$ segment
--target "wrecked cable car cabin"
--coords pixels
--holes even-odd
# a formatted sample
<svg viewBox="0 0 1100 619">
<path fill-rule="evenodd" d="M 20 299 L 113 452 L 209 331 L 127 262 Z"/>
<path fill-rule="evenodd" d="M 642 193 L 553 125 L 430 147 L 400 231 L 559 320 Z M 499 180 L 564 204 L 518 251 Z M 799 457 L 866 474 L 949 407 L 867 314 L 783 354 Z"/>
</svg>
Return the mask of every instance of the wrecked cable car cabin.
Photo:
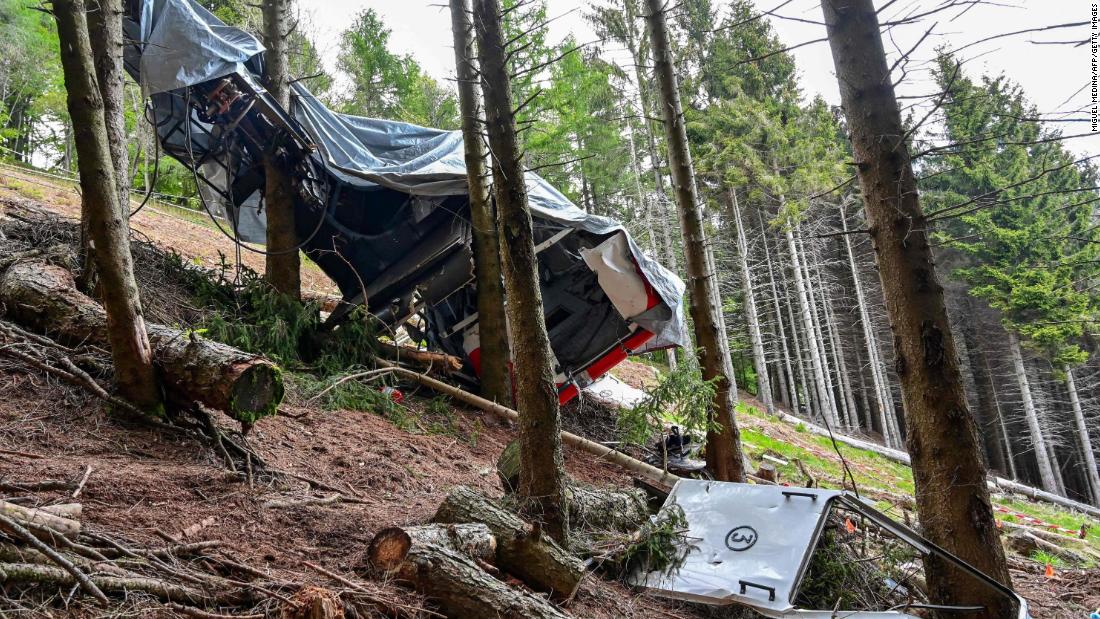
<svg viewBox="0 0 1100 619">
<path fill-rule="evenodd" d="M 264 157 L 275 157 L 293 185 L 298 247 L 337 284 L 345 301 L 327 320 L 335 328 L 360 304 L 391 330 L 403 328 L 413 341 L 463 359 L 471 379 L 480 372 L 480 350 L 467 181 L 461 132 L 333 113 L 300 82 L 291 83 L 290 110 L 283 109 L 262 85 L 264 48 L 254 36 L 224 24 L 193 0 L 130 0 L 125 18 L 127 69 L 149 99 L 146 118 L 154 126 L 160 148 L 193 172 L 203 206 L 222 232 L 238 243 L 265 243 Z M 538 175 L 528 172 L 526 179 L 532 215 L 546 324 L 555 359 L 560 402 L 566 402 L 630 354 L 683 344 L 682 281 L 640 250 L 623 227 L 610 219 L 584 213 Z"/>
</svg>

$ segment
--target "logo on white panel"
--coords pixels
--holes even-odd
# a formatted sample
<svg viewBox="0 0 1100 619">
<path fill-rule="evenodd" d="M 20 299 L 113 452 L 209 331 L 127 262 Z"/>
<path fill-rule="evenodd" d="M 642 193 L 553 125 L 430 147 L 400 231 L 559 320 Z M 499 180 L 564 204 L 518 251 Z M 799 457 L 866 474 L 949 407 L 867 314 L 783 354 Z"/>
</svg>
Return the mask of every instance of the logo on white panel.
<svg viewBox="0 0 1100 619">
<path fill-rule="evenodd" d="M 725 538 L 725 544 L 730 550 L 738 552 L 744 551 L 749 549 L 755 544 L 758 539 L 758 534 L 756 530 L 749 526 L 739 526 L 729 531 Z"/>
</svg>

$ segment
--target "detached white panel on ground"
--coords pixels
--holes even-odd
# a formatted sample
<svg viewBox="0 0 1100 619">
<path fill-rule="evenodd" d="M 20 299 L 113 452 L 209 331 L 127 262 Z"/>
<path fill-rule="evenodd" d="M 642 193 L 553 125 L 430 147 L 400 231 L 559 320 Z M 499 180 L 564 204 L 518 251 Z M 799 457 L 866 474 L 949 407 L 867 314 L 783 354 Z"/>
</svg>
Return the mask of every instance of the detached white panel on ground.
<svg viewBox="0 0 1100 619">
<path fill-rule="evenodd" d="M 676 484 L 665 505 L 679 504 L 686 516 L 691 547 L 682 566 L 669 574 L 654 572 L 634 575 L 632 582 L 658 595 L 711 604 L 743 604 L 771 617 L 833 618 L 834 612 L 795 609 L 793 601 L 834 500 L 842 491 L 741 484 L 683 479 Z M 912 617 L 904 613 L 847 611 L 839 615 L 847 618 Z"/>
</svg>

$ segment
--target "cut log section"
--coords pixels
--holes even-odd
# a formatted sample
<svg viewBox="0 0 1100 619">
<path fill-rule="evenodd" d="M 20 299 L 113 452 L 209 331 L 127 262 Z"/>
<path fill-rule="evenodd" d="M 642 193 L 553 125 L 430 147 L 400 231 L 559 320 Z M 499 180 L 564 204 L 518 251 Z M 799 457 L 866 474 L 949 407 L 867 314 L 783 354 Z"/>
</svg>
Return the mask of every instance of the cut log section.
<svg viewBox="0 0 1100 619">
<path fill-rule="evenodd" d="M 0 500 L 0 513 L 25 526 L 30 525 L 37 537 L 42 526 L 68 539 L 76 539 L 81 529 L 81 524 L 78 520 L 56 515 L 44 509 L 29 508 Z"/>
<path fill-rule="evenodd" d="M 281 372 L 279 368 L 261 357 L 188 333 L 153 323 L 146 323 L 147 329 L 157 368 L 166 389 L 172 398 L 187 402 L 197 402 L 209 408 L 221 410 L 245 424 L 250 424 L 263 417 L 274 413 L 284 394 Z M 16 321 L 70 344 L 93 344 L 106 347 L 106 313 L 100 305 L 76 289 L 72 274 L 63 268 L 38 262 L 22 262 L 13 265 L 0 276 L 0 303 L 6 306 L 8 315 Z"/>
<path fill-rule="evenodd" d="M 404 556 L 392 569 L 384 572 L 386 576 L 408 585 L 427 596 L 438 605 L 447 616 L 456 619 L 485 619 L 491 617 L 519 617 L 537 619 L 563 619 L 568 617 L 545 599 L 508 585 L 492 576 L 467 555 L 448 546 L 403 539 L 398 532 L 408 534 L 400 529 L 390 529 L 383 542 L 376 539 L 378 550 L 388 555 L 408 543 Z M 393 554 L 384 559 L 389 562 Z"/>
<path fill-rule="evenodd" d="M 557 599 L 568 599 L 573 596 L 585 572 L 585 565 L 580 559 L 563 549 L 541 531 L 469 487 L 459 486 L 452 490 L 439 508 L 433 519 L 436 523 L 484 523 L 497 539 L 496 565 L 504 571 L 515 576 L 535 589 L 548 592 Z"/>
<path fill-rule="evenodd" d="M 411 551 L 424 545 L 433 545 L 467 557 L 479 565 L 492 567 L 496 560 L 496 541 L 488 527 L 479 523 L 467 524 L 438 524 L 409 527 L 393 527 L 382 530 L 372 539 L 367 551 L 367 557 L 372 567 L 385 573 L 390 573 L 398 570 Z"/>
</svg>

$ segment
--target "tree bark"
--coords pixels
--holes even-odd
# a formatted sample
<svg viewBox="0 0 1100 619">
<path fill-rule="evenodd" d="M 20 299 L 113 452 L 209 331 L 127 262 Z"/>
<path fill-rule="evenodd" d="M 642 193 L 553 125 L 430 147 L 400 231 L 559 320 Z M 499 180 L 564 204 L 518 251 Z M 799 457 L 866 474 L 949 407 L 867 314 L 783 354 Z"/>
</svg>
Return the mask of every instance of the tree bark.
<svg viewBox="0 0 1100 619">
<path fill-rule="evenodd" d="M 459 486 L 452 490 L 436 512 L 432 522 L 449 524 L 472 523 L 486 524 L 496 538 L 496 566 L 515 576 L 537 590 L 546 591 L 557 599 L 568 599 L 573 596 L 585 572 L 584 563 L 542 533 L 538 525 L 532 526 L 513 513 L 504 509 L 469 487 Z"/>
<path fill-rule="evenodd" d="M 992 511 L 975 423 L 967 405 L 952 335 L 926 232 L 930 227 L 922 211 L 903 126 L 872 0 L 823 0 L 822 7 L 881 280 L 895 340 L 896 365 L 906 411 L 907 443 L 912 462 L 919 516 L 925 536 L 1007 586 L 1011 583 Z M 932 603 L 985 606 L 979 616 L 991 619 L 1011 616 L 1011 601 L 940 560 L 930 557 L 925 564 Z"/>
<path fill-rule="evenodd" d="M 268 361 L 225 345 L 154 323 L 149 323 L 147 346 L 151 343 L 149 358 L 159 372 L 171 399 L 200 403 L 210 408 L 218 409 L 247 424 L 274 413 L 283 396 L 281 371 Z M 22 262 L 12 266 L 0 276 L 0 303 L 5 305 L 9 316 L 41 332 L 48 333 L 70 344 L 105 344 L 109 342 L 110 316 L 102 307 L 77 290 L 71 274 L 63 268 L 42 263 Z M 115 363 L 115 375 L 126 372 Z"/>
<path fill-rule="evenodd" d="M 474 15 L 486 108 L 487 131 L 492 155 L 494 186 L 501 243 L 502 268 L 508 302 L 506 307 L 509 324 L 518 326 L 512 334 L 517 406 L 520 413 L 519 434 L 522 464 L 519 494 L 528 502 L 524 509 L 534 515 L 556 540 L 565 544 L 568 536 L 568 510 L 566 505 L 564 467 L 560 437 L 561 425 L 553 356 L 546 329 L 531 216 L 529 209 L 522 152 L 517 137 L 505 43 L 501 26 L 502 12 L 500 0 L 474 0 Z"/>
<path fill-rule="evenodd" d="M 478 85 L 474 41 L 469 12 L 469 0 L 450 0 L 456 67 L 456 76 L 462 120 L 477 286 L 478 330 L 480 345 L 480 375 L 482 396 L 507 406 L 512 406 L 510 367 L 511 352 L 509 347 L 504 285 L 501 270 L 500 244 L 489 189 L 486 148 L 479 126 L 481 119 L 481 94 Z"/>
<path fill-rule="evenodd" d="M 1017 335 L 1009 329 L 1008 334 L 1010 353 L 1013 361 L 1016 378 L 1020 391 L 1023 408 L 1040 477 L 1040 483 L 1045 491 L 1058 494 L 1058 487 L 1044 436 L 1041 427 L 1019 341 Z"/>
<path fill-rule="evenodd" d="M 84 0 L 56 0 L 52 5 L 58 28 L 62 64 L 68 96 L 67 103 L 74 130 L 74 137 L 79 158 L 80 182 L 90 237 L 96 252 L 96 261 L 106 316 L 106 328 L 119 392 L 126 399 L 149 414 L 163 414 L 163 404 L 153 365 L 153 358 L 143 317 L 130 251 L 128 223 L 122 212 L 104 113 L 104 107 L 94 70 Z"/>
<path fill-rule="evenodd" d="M 1091 489 L 1093 504 L 1100 508 L 1100 473 L 1098 469 L 1092 442 L 1087 426 L 1075 381 L 1072 368 L 1065 368 L 1066 386 L 1070 397 L 1071 405 L 1074 415 L 1074 419 L 1086 472 L 1086 476 Z"/>
<path fill-rule="evenodd" d="M 301 299 L 300 255 L 295 220 L 295 193 L 293 181 L 288 175 L 289 165 L 277 144 L 271 144 L 263 159 L 265 175 L 264 204 L 267 211 L 265 279 L 277 291 L 295 299 Z M 264 52 L 264 85 L 283 109 L 289 112 L 289 66 L 287 36 L 287 17 L 291 0 L 262 0 Z"/>
<path fill-rule="evenodd" d="M 718 297 L 712 250 L 708 242 L 698 198 L 693 167 L 674 68 L 665 14 L 665 3 L 661 0 L 647 0 L 648 13 L 646 17 L 655 63 L 655 71 L 662 101 L 661 107 L 669 150 L 669 160 L 683 238 L 688 284 L 691 300 L 690 309 L 694 327 L 698 359 L 704 380 L 715 381 L 715 399 L 712 413 L 715 429 L 708 429 L 706 451 L 707 464 L 717 480 L 744 482 L 745 476 L 739 431 L 734 414 L 737 397 L 736 384 L 720 307 L 715 303 Z"/>
<path fill-rule="evenodd" d="M 124 219 L 128 221 L 129 209 L 128 155 L 123 108 L 124 89 L 122 25 L 122 0 L 96 0 L 87 14 L 89 34 L 98 85 L 103 103 L 104 118 L 111 155 L 115 168 L 115 181 L 119 195 L 118 203 Z M 95 288 L 96 274 L 94 248 L 90 234 L 90 212 L 82 208 L 81 219 L 81 243 L 79 255 L 81 266 L 81 287 L 90 291 Z"/>
<path fill-rule="evenodd" d="M 45 509 L 38 509 L 25 507 L 0 500 L 0 513 L 16 521 L 23 526 L 31 525 L 34 529 L 31 533 L 39 533 L 39 527 L 43 527 L 49 530 L 44 534 L 48 537 L 51 532 L 66 538 L 75 540 L 79 536 L 81 529 L 81 522 L 75 519 L 54 514 Z M 43 536 L 39 534 L 35 537 Z"/>
<path fill-rule="evenodd" d="M 757 376 L 758 396 L 762 401 L 768 414 L 774 414 L 775 410 L 771 385 L 765 353 L 748 257 L 748 245 L 741 219 L 736 190 L 732 188 L 728 190 L 730 202 L 729 207 L 736 225 L 738 254 L 746 315 L 752 347 L 754 364 Z"/>
</svg>

